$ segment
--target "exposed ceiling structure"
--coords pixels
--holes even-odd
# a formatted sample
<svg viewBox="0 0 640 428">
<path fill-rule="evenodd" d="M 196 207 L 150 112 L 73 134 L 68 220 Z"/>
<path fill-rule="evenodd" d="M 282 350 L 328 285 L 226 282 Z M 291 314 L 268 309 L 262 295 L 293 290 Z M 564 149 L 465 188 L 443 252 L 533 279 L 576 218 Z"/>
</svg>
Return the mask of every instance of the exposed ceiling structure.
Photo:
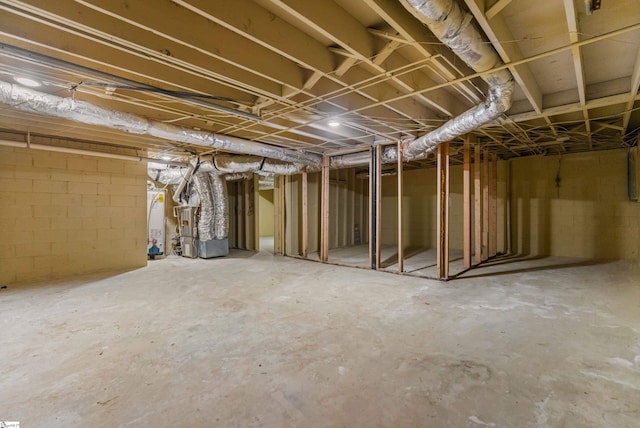
<svg viewBox="0 0 640 428">
<path fill-rule="evenodd" d="M 327 154 L 345 153 L 421 136 L 483 101 L 488 85 L 446 47 L 397 0 L 146 0 L 78 0 L 74 1 L 0 0 L 0 81 L 12 82 L 19 77 L 29 77 L 43 84 L 37 90 L 192 129 L 234 136 L 280 147 Z M 460 0 L 516 79 L 512 109 L 474 132 L 483 145 L 504 158 L 602 149 L 634 145 L 640 125 L 640 0 L 604 0 L 596 11 L 590 0 L 548 0 L 542 3 L 523 0 Z M 134 147 L 153 157 L 206 152 L 202 147 L 26 113 L 5 105 L 0 107 L 0 131 L 60 136 L 85 141 Z"/>
</svg>

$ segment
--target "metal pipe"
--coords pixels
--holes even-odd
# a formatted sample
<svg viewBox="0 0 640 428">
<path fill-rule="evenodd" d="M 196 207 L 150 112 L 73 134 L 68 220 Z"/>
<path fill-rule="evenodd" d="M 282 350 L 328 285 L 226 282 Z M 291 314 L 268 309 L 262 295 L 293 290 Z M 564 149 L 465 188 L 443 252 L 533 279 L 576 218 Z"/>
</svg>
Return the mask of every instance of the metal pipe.
<svg viewBox="0 0 640 428">
<path fill-rule="evenodd" d="M 170 124 L 155 121 L 136 115 L 119 111 L 105 109 L 84 101 L 78 101 L 71 98 L 64 98 L 44 93 L 0 80 L 0 103 L 8 104 L 15 109 L 47 116 L 56 117 L 92 125 L 104 126 L 137 134 L 145 134 L 172 141 L 176 141 L 215 149 L 252 155 L 319 167 L 322 159 L 319 155 L 307 152 L 292 150 L 230 136 L 194 130 Z"/>
</svg>

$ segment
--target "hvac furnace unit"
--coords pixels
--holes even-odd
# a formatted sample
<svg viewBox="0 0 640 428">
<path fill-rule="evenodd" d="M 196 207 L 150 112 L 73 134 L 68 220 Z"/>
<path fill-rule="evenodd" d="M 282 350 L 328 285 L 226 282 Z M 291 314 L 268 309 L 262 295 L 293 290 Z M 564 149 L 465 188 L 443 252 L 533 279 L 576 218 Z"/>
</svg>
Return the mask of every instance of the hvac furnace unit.
<svg viewBox="0 0 640 428">
<path fill-rule="evenodd" d="M 183 206 L 174 207 L 174 215 L 178 220 L 180 235 L 180 243 L 183 257 L 194 258 L 198 258 L 197 228 L 197 207 Z"/>
</svg>

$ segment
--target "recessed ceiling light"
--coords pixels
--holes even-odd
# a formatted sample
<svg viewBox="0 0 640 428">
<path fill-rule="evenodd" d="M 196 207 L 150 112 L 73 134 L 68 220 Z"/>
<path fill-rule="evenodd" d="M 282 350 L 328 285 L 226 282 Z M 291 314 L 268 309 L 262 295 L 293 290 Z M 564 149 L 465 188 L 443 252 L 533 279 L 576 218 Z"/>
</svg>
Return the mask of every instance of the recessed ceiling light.
<svg viewBox="0 0 640 428">
<path fill-rule="evenodd" d="M 18 83 L 24 86 L 31 87 L 37 87 L 41 86 L 41 83 L 37 81 L 30 78 L 22 77 L 14 77 L 14 80 Z"/>
<path fill-rule="evenodd" d="M 340 126 L 340 122 L 335 120 L 333 120 L 328 122 L 328 125 L 332 127 L 336 127 Z"/>
</svg>

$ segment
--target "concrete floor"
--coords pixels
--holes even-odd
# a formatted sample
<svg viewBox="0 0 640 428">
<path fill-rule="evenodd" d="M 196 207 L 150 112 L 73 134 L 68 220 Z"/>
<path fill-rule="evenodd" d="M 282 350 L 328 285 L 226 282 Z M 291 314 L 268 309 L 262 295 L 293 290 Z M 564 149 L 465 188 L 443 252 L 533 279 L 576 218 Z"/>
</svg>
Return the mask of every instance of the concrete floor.
<svg viewBox="0 0 640 428">
<path fill-rule="evenodd" d="M 503 260 L 469 273 L 471 278 L 442 282 L 271 256 L 267 253 L 233 252 L 230 257 L 212 260 L 193 260 L 175 257 L 150 262 L 147 268 L 116 275 L 100 275 L 0 290 L 0 420 L 19 420 L 23 426 L 108 427 L 118 426 L 243 427 L 487 427 L 637 427 L 640 416 L 640 269 L 629 261 L 594 263 L 563 259 Z"/>
<path fill-rule="evenodd" d="M 420 248 L 405 248 L 404 259 L 404 272 L 412 275 L 436 279 L 438 278 L 437 261 L 437 252 L 435 248 Z M 347 266 L 366 268 L 370 267 L 368 243 L 359 245 L 329 249 L 329 263 Z M 394 273 L 398 273 L 398 256 L 397 245 L 381 245 L 381 270 Z M 450 261 L 449 272 L 452 277 L 465 271 L 462 250 L 449 250 Z M 314 261 L 320 261 L 319 252 L 311 252 L 308 258 Z"/>
</svg>

